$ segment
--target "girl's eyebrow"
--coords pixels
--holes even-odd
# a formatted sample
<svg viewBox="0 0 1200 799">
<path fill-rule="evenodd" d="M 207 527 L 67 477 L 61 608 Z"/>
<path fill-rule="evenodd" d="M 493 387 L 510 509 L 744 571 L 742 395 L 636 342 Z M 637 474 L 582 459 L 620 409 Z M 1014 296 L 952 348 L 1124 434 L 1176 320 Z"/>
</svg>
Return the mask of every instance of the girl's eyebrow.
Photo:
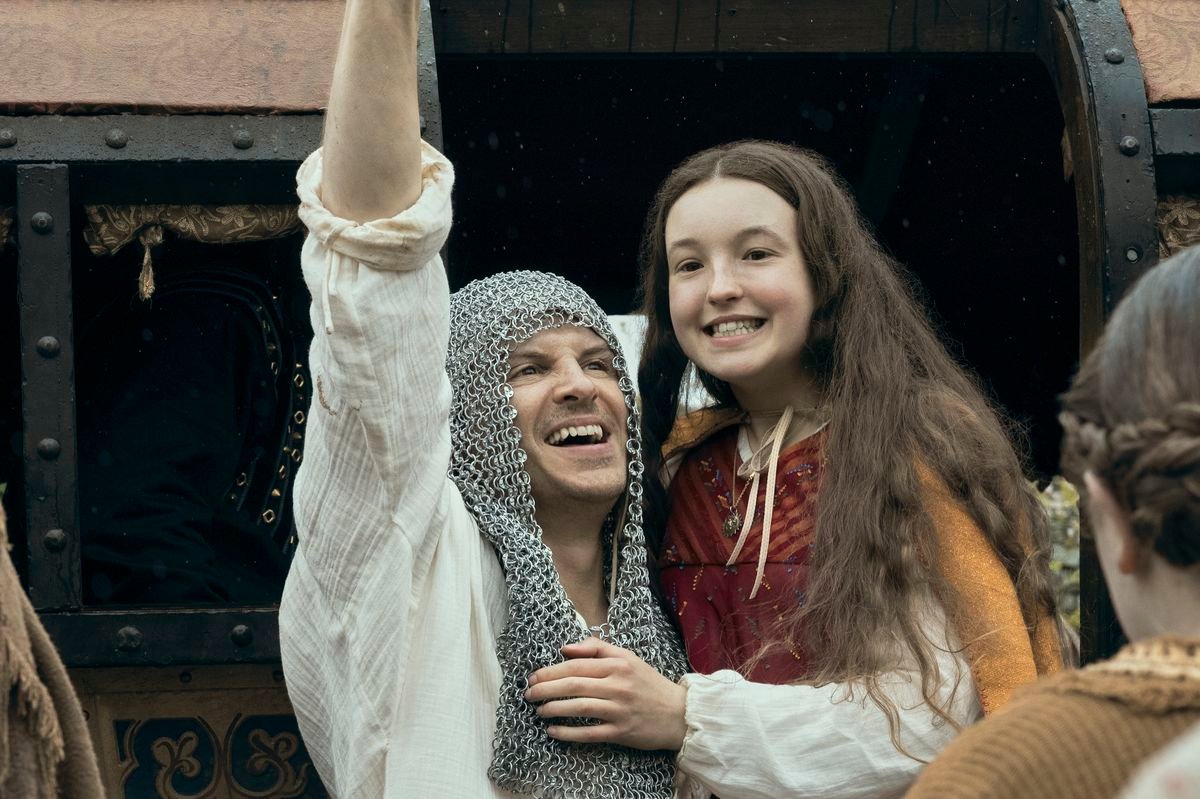
<svg viewBox="0 0 1200 799">
<path fill-rule="evenodd" d="M 736 235 L 736 240 L 740 241 L 755 236 L 764 236 L 782 244 L 784 241 L 775 231 L 768 227 L 764 226 L 754 226 L 742 230 Z"/>
<path fill-rule="evenodd" d="M 669 243 L 667 249 L 669 252 L 678 248 L 694 248 L 699 246 L 698 241 L 692 238 L 683 238 Z"/>
<path fill-rule="evenodd" d="M 739 241 L 758 235 L 765 236 L 781 244 L 787 243 L 775 231 L 768 227 L 759 225 L 746 228 L 741 230 L 735 235 L 734 240 Z M 682 238 L 669 243 L 667 249 L 668 253 L 679 248 L 698 248 L 700 245 L 698 240 L 693 238 Z"/>
</svg>

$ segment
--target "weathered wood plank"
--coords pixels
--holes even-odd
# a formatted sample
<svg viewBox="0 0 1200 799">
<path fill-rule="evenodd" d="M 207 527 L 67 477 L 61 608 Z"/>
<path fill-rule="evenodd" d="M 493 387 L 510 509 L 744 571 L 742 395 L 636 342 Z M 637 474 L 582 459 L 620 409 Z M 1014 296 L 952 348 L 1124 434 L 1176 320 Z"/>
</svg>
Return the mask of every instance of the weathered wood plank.
<svg viewBox="0 0 1200 799">
<path fill-rule="evenodd" d="M 691 52 L 711 52 L 716 50 L 719 39 L 719 29 L 722 0 L 680 0 L 677 4 L 679 11 L 679 22 L 672 52 L 686 53 Z"/>
<path fill-rule="evenodd" d="M 751 53 L 842 52 L 850 53 L 1032 51 L 1041 20 L 1038 0 L 768 0 L 438 0 L 441 54 L 518 53 L 664 53 L 743 52 Z"/>
<path fill-rule="evenodd" d="M 585 53 L 595 52 L 612 53 L 629 52 L 631 24 L 635 4 L 625 0 L 535 0 L 532 4 L 532 26 L 531 47 L 533 52 L 544 53 L 556 52 Z"/>
<path fill-rule="evenodd" d="M 7 0 L 0 42 L 9 70 L 0 86 L 0 112 L 94 110 L 309 111 L 320 109 L 326 100 L 343 7 L 341 0 L 157 0 L 152 5 L 139 0 Z M 434 0 L 435 33 L 442 55 L 541 54 L 846 52 L 850 53 L 1031 51 L 1041 22 L 1038 0 L 576 0 Z"/>
<path fill-rule="evenodd" d="M 326 103 L 343 8 L 337 0 L 209 0 L 106 0 L 102 2 L 71 2 L 67 0 L 5 0 L 0 35 L 0 50 L 5 56 L 4 80 L 0 83 L 0 112 L 85 109 L 228 111 L 314 111 Z"/>
<path fill-rule="evenodd" d="M 1032 51 L 1039 17 L 1036 0 L 857 0 L 851 3 L 837 0 L 727 0 L 720 22 L 720 49 L 728 51 L 767 52 L 929 52 Z"/>
</svg>

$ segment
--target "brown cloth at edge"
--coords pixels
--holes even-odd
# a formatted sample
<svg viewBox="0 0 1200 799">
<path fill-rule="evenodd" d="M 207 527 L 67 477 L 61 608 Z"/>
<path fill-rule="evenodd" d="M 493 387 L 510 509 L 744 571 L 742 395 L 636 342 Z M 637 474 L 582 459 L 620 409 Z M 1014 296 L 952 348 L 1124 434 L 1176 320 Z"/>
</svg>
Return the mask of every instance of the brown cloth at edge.
<svg viewBox="0 0 1200 799">
<path fill-rule="evenodd" d="M 62 662 L 24 592 L 10 559 L 5 516 L 0 506 L 0 799 L 97 799 L 104 796 L 94 752 L 81 707 Z"/>
<path fill-rule="evenodd" d="M 1033 632 L 1026 627 L 1016 590 L 1003 564 L 965 509 L 952 498 L 943 483 L 925 467 L 919 466 L 923 506 L 937 534 L 940 576 L 955 597 L 947 605 L 955 609 L 952 625 L 963 645 L 984 713 L 988 715 L 1005 704 L 1019 686 L 1036 681 L 1039 676 L 1059 672 L 1063 665 L 1055 620 L 1050 612 L 1044 609 Z M 704 409 L 678 419 L 663 449 L 664 462 L 700 442 L 715 432 L 741 420 L 745 414 L 736 409 Z"/>
</svg>

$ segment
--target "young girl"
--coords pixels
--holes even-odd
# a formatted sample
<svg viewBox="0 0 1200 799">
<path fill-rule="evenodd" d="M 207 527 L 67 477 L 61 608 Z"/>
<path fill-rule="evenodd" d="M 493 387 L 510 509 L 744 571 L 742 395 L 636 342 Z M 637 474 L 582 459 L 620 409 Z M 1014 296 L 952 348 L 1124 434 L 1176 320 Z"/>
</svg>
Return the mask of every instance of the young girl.
<svg viewBox="0 0 1200 799">
<path fill-rule="evenodd" d="M 914 773 L 964 726 L 1001 705 L 1015 687 L 1061 666 L 1048 566 L 1046 524 L 999 418 L 971 378 L 947 355 L 916 302 L 907 278 L 867 232 L 846 189 L 818 156 L 786 145 L 748 140 L 711 149 L 684 161 L 663 183 L 650 210 L 643 250 L 644 307 L 649 329 L 638 378 L 644 395 L 644 448 L 649 472 L 664 479 L 647 510 L 659 516 L 661 580 L 697 673 L 668 688 L 618 648 L 592 641 L 563 650 L 574 660 L 533 674 L 529 695 L 545 717 L 592 716 L 600 725 L 551 727 L 562 740 L 648 742 L 682 748 L 677 763 L 696 796 L 889 796 L 904 792 Z M 681 389 L 692 366 L 717 403 L 713 409 L 677 419 Z"/>
</svg>

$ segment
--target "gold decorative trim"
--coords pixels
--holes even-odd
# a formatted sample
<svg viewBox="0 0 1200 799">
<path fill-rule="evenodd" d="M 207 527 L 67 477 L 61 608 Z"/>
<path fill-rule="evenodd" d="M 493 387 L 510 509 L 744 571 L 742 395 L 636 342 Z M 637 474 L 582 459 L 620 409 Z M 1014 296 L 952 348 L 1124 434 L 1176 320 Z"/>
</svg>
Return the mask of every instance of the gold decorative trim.
<svg viewBox="0 0 1200 799">
<path fill-rule="evenodd" d="M 1160 257 L 1165 258 L 1193 245 L 1200 244 L 1200 197 L 1192 196 L 1164 196 L 1159 198 L 1156 215 L 1160 239 Z"/>
<path fill-rule="evenodd" d="M 112 255 L 132 241 L 147 227 L 160 226 L 182 238 L 209 243 L 231 243 L 267 240 L 287 235 L 300 228 L 296 205 L 264 205 L 190 206 L 160 205 L 120 206 L 84 206 L 88 222 L 83 237 L 94 255 Z"/>
<path fill-rule="evenodd" d="M 286 236 L 300 228 L 297 205 L 271 205 L 183 206 L 158 204 L 135 206 L 84 206 L 88 223 L 84 231 L 84 238 L 92 254 L 99 256 L 114 254 L 137 238 L 144 247 L 143 266 L 138 280 L 140 297 L 147 300 L 154 292 L 155 287 L 151 249 L 164 241 L 164 232 L 169 231 L 178 237 L 205 243 L 236 243 L 268 240 Z"/>
</svg>

